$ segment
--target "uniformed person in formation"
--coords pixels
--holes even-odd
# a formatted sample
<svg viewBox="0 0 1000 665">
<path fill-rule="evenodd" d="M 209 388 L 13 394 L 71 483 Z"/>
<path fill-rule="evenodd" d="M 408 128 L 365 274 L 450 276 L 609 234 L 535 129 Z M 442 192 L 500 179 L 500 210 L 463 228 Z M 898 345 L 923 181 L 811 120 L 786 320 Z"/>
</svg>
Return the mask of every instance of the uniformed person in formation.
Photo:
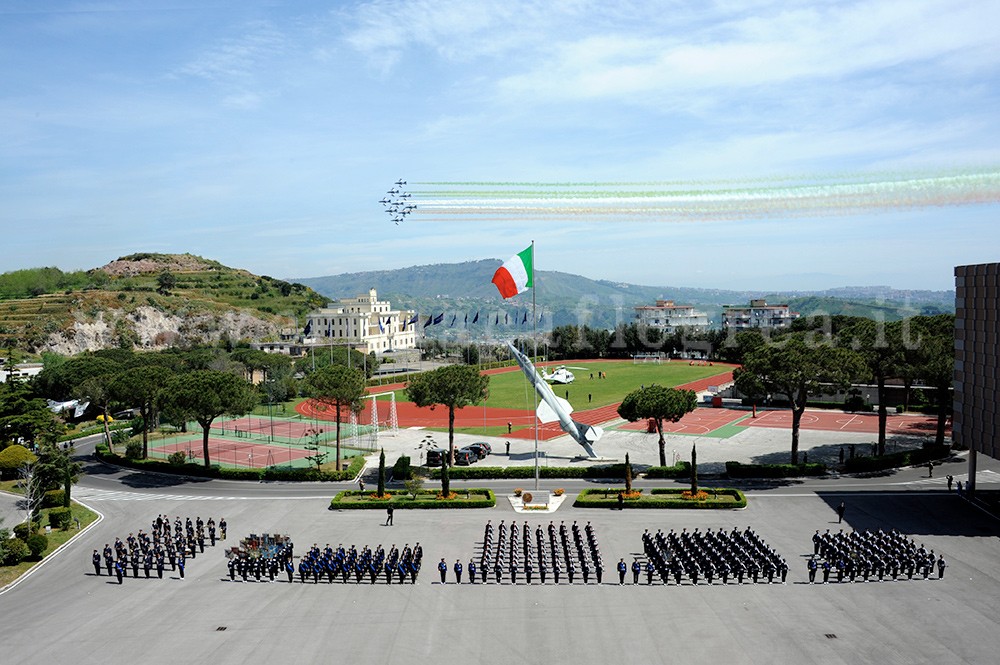
<svg viewBox="0 0 1000 665">
<path fill-rule="evenodd" d="M 462 581 L 463 566 L 460 560 L 456 559 L 453 568 L 456 578 L 456 583 L 461 585 Z"/>
<path fill-rule="evenodd" d="M 619 576 L 619 584 L 623 585 L 625 581 L 625 577 L 627 572 L 627 564 L 625 563 L 623 558 L 621 558 L 617 565 L 617 568 Z"/>
<path fill-rule="evenodd" d="M 92 562 L 97 576 L 101 576 L 101 555 L 99 554 L 97 549 L 93 549 Z"/>
<path fill-rule="evenodd" d="M 448 568 L 444 558 L 441 559 L 438 565 L 438 568 L 440 576 L 440 580 L 441 584 L 446 584 L 446 576 Z"/>
</svg>

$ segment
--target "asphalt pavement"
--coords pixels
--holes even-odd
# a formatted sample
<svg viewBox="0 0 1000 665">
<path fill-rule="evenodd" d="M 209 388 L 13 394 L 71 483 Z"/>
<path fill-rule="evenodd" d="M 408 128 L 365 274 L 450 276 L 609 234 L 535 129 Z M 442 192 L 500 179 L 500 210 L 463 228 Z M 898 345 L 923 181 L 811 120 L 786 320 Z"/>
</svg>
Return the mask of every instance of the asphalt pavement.
<svg viewBox="0 0 1000 665">
<path fill-rule="evenodd" d="M 596 663 L 614 661 L 657 663 L 712 660 L 733 663 L 993 663 L 1000 648 L 994 600 L 1000 593 L 1000 523 L 945 489 L 945 474 L 964 479 L 965 460 L 959 457 L 935 469 L 934 479 L 923 469 L 904 469 L 873 478 L 850 477 L 746 483 L 749 507 L 738 511 L 661 511 L 573 509 L 569 501 L 552 516 L 517 515 L 502 495 L 527 481 L 486 482 L 500 493 L 497 507 L 489 510 L 396 511 L 394 527 L 383 526 L 384 512 L 327 510 L 330 495 L 349 484 L 275 484 L 167 479 L 90 463 L 77 492 L 106 518 L 24 581 L 0 596 L 0 647 L 4 662 L 31 663 L 207 662 L 242 663 L 254 658 L 287 662 L 435 662 L 443 665 L 521 661 Z M 594 524 L 606 564 L 639 555 L 643 529 L 752 528 L 790 562 L 788 585 L 620 585 L 606 577 L 603 584 L 437 584 L 436 561 L 468 560 L 479 548 L 486 519 L 548 524 L 549 520 Z M 157 514 L 227 518 L 231 544 L 247 533 L 283 533 L 292 536 L 298 552 L 312 545 L 423 545 L 426 563 L 416 585 L 241 583 L 228 582 L 222 544 L 188 562 L 186 580 L 169 573 L 164 580 L 126 579 L 122 586 L 92 574 L 90 551 L 148 526 Z M 945 556 L 950 565 L 943 580 L 809 586 L 805 566 L 814 529 L 896 528 Z M 542 481 L 542 488 L 565 487 L 569 493 L 599 484 L 586 481 Z M 997 463 L 981 458 L 980 487 L 993 483 Z M 834 507 L 843 500 L 848 505 L 844 524 L 837 524 Z"/>
</svg>

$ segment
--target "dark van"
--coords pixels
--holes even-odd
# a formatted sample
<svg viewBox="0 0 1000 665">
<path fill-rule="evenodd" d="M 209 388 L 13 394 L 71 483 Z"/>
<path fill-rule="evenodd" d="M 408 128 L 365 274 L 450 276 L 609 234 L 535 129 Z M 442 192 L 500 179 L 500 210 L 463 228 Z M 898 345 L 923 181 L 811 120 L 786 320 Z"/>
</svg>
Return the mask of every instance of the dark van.
<svg viewBox="0 0 1000 665">
<path fill-rule="evenodd" d="M 440 467 L 447 453 L 445 450 L 438 448 L 432 448 L 427 451 L 426 460 L 426 466 L 433 467 Z"/>
</svg>

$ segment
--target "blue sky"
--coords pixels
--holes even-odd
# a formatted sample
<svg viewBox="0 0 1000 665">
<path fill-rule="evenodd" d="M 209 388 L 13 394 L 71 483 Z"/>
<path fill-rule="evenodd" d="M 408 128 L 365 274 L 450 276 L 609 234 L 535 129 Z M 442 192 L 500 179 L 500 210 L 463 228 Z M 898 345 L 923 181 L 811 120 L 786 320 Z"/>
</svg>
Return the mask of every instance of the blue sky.
<svg viewBox="0 0 1000 665">
<path fill-rule="evenodd" d="M 1000 164 L 1000 3 L 963 1 L 821 2 L 746 0 L 711 2 L 550 1 L 262 2 L 45 2 L 4 0 L 0 12 L 0 220 L 4 233 L 0 271 L 51 264 L 66 269 L 92 268 L 132 251 L 190 252 L 275 277 L 301 277 L 508 256 L 537 241 L 536 267 L 632 283 L 772 290 L 879 284 L 903 288 L 951 289 L 953 265 L 1000 260 L 998 168 Z M 748 187 L 776 178 L 805 182 L 828 176 L 874 179 L 968 172 L 992 173 L 985 188 L 960 200 L 819 216 L 786 211 L 739 219 L 546 219 L 412 216 L 396 227 L 377 203 L 392 181 L 579 182 L 736 182 Z"/>
</svg>

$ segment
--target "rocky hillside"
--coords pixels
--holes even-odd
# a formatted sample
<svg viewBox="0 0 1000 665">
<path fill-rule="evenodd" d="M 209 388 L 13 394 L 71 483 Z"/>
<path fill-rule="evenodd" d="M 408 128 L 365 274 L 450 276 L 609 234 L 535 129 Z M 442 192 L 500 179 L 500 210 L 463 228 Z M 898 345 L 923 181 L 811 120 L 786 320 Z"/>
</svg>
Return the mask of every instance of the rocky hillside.
<svg viewBox="0 0 1000 665">
<path fill-rule="evenodd" d="M 104 266 L 82 273 L 62 273 L 53 267 L 0 275 L 0 349 L 11 345 L 32 353 L 51 351 L 66 354 L 111 347 L 159 349 L 171 346 L 218 342 L 226 338 L 233 341 L 277 339 L 281 328 L 295 327 L 304 313 L 324 303 L 326 299 L 307 287 L 229 267 L 194 255 L 136 254 L 116 259 Z"/>
</svg>

